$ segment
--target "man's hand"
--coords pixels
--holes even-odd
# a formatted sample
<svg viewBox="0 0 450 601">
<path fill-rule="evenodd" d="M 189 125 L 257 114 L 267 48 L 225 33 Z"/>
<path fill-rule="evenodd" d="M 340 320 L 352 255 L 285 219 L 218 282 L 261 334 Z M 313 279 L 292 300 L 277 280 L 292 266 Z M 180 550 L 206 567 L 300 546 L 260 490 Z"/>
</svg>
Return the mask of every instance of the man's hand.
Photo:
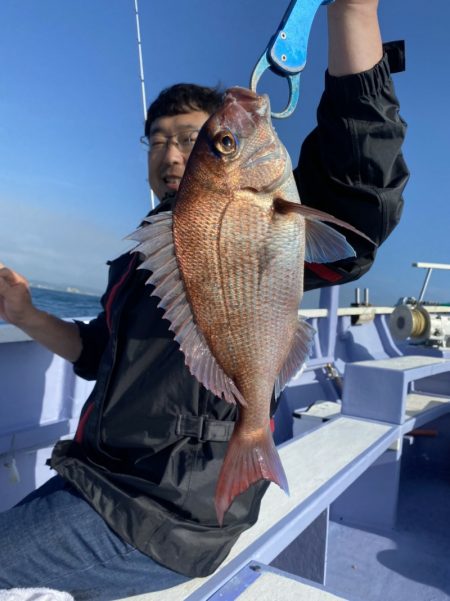
<svg viewBox="0 0 450 601">
<path fill-rule="evenodd" d="M 336 0 L 328 8 L 329 50 L 329 63 L 328 70 L 331 75 L 339 76 L 362 72 L 370 69 L 381 60 L 383 51 L 377 13 L 378 0 Z"/>
<path fill-rule="evenodd" d="M 33 305 L 27 279 L 0 263 L 0 318 L 20 328 L 31 337 L 46 347 L 51 351 L 72 362 L 76 361 L 82 350 L 82 343 L 77 325 L 58 318 L 38 309 Z"/>
<path fill-rule="evenodd" d="M 31 319 L 36 310 L 33 305 L 29 288 L 29 284 L 25 278 L 17 273 L 7 268 L 0 262 L 0 316 L 3 320 L 15 325 L 20 326 Z"/>
</svg>

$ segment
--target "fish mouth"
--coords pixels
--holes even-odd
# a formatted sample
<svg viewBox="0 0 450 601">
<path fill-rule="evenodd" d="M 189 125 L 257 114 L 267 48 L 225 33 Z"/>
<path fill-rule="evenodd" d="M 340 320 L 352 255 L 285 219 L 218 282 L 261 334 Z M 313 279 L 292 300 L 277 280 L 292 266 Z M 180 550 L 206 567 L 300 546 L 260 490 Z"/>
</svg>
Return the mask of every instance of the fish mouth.
<svg viewBox="0 0 450 601">
<path fill-rule="evenodd" d="M 249 89 L 235 86 L 226 90 L 222 106 L 209 123 L 213 134 L 223 129 L 228 129 L 231 131 L 236 131 L 241 139 L 249 138 L 262 122 L 270 124 L 270 102 L 267 95 L 259 95 Z"/>
<path fill-rule="evenodd" d="M 228 89 L 225 94 L 224 101 L 224 106 L 238 104 L 248 113 L 252 115 L 256 114 L 262 117 L 265 117 L 270 114 L 270 102 L 267 95 L 258 95 L 250 89 L 236 86 Z"/>
</svg>

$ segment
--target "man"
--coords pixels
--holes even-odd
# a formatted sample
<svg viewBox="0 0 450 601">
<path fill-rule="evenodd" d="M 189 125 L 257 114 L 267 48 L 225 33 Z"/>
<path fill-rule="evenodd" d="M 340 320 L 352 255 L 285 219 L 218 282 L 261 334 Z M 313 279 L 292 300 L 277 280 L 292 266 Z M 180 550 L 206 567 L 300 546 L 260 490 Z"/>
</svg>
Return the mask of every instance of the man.
<svg viewBox="0 0 450 601">
<path fill-rule="evenodd" d="M 174 585 L 188 577 L 208 575 L 221 563 L 241 532 L 257 521 L 260 501 L 269 483 L 261 481 L 236 498 L 225 517 L 223 528 L 217 525 L 213 500 L 217 477 L 237 410 L 202 387 L 189 373 L 161 311 L 145 284 L 149 273 L 136 269 L 140 259 L 127 254 L 111 262 L 108 288 L 102 300 L 104 311 L 89 324 L 68 323 L 33 308 L 25 279 L 6 268 L 0 269 L 0 315 L 58 354 L 73 362 L 77 374 L 97 382 L 83 409 L 75 440 L 57 443 L 50 464 L 60 474 L 16 507 L 0 515 L 0 589 L 16 586 L 46 586 L 67 590 L 85 599 L 111 599 Z M 305 140 L 295 175 L 302 201 L 333 214 L 359 228 L 379 245 L 399 221 L 407 172 L 400 150 L 404 131 L 390 77 L 389 62 L 402 63 L 394 47 L 383 56 L 377 16 L 377 0 L 338 0 L 328 8 L 329 32 L 329 71 L 318 113 L 318 128 Z M 215 91 L 194 86 L 174 86 L 163 93 L 149 109 L 145 132 L 149 141 L 149 180 L 161 202 L 156 212 L 171 209 L 196 133 L 221 99 Z M 305 289 L 350 281 L 365 273 L 374 260 L 374 248 L 362 239 L 348 236 L 357 253 L 356 259 L 324 266 L 306 265 Z"/>
</svg>

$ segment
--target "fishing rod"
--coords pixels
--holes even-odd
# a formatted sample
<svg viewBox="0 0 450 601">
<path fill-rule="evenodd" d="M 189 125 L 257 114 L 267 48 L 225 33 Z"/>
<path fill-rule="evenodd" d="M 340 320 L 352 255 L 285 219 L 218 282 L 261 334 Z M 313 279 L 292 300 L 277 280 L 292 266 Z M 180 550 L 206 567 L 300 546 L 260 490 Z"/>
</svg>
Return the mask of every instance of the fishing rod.
<svg viewBox="0 0 450 601">
<path fill-rule="evenodd" d="M 139 13 L 138 0 L 134 0 L 135 14 L 136 24 L 137 42 L 138 48 L 139 66 L 139 70 L 141 89 L 142 102 L 143 106 L 144 122 L 145 123 L 147 115 L 147 103 L 145 86 L 144 69 L 142 50 L 141 34 L 140 29 L 140 17 Z M 151 206 L 152 211 L 156 207 L 155 197 L 152 189 L 150 187 Z"/>
</svg>

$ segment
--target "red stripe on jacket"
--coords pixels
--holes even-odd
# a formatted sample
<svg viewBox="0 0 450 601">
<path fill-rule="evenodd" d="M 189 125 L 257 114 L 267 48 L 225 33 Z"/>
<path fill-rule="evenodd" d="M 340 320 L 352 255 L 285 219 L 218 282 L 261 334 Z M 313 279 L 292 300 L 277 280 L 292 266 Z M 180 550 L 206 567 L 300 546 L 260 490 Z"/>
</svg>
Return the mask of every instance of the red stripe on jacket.
<svg viewBox="0 0 450 601">
<path fill-rule="evenodd" d="M 92 402 L 85 411 L 83 415 L 82 415 L 78 424 L 75 436 L 75 440 L 76 442 L 81 444 L 83 437 L 85 427 L 88 419 L 94 407 L 94 403 Z"/>
<path fill-rule="evenodd" d="M 105 305 L 106 321 L 109 330 L 111 331 L 112 326 L 111 317 L 111 312 L 112 304 L 116 296 L 118 291 L 125 281 L 129 275 L 135 263 L 137 255 L 134 255 L 132 259 L 129 264 L 127 269 L 116 284 L 112 288 L 109 294 Z"/>
<path fill-rule="evenodd" d="M 318 276 L 322 279 L 332 283 L 335 283 L 343 279 L 343 276 L 335 271 L 327 267 L 326 265 L 317 263 L 312 263 L 306 262 L 305 267 L 307 268 Z"/>
</svg>

